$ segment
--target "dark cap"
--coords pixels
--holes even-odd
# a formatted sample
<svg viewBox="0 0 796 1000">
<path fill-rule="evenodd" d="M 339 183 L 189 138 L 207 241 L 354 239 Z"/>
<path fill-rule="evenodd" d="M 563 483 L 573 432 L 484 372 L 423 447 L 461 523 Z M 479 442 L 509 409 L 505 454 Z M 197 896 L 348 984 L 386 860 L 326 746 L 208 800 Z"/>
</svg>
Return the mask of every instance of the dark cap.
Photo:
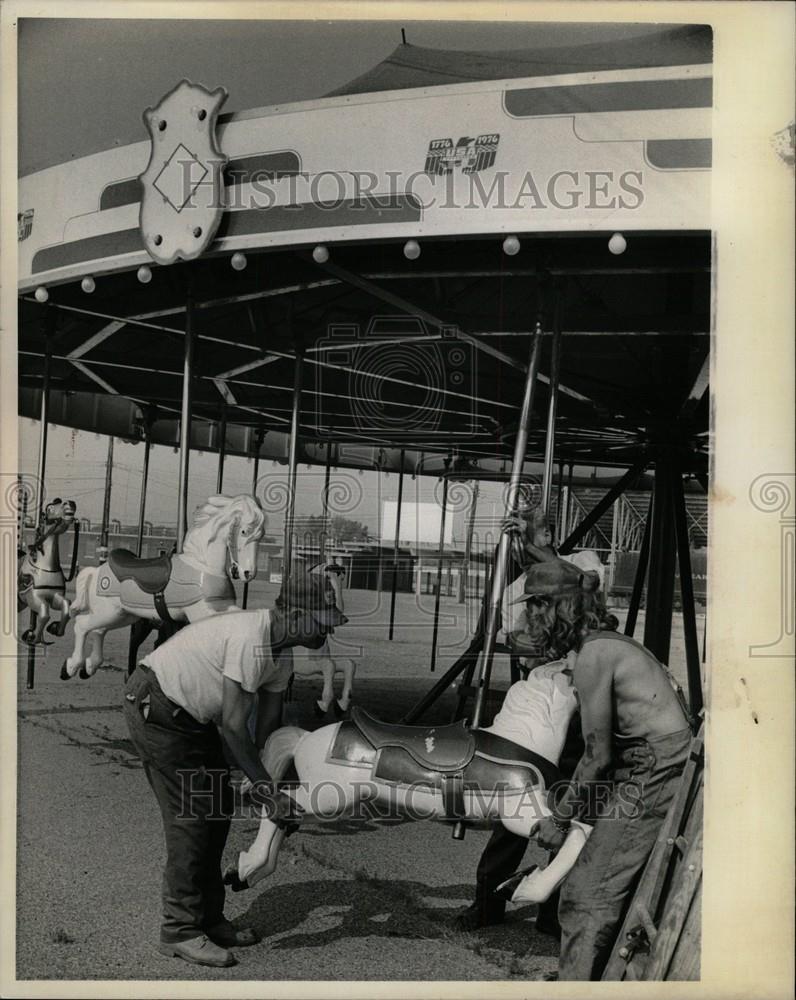
<svg viewBox="0 0 796 1000">
<path fill-rule="evenodd" d="M 564 560 L 555 558 L 550 560 L 532 565 L 526 575 L 523 595 L 510 603 L 513 605 L 527 602 L 532 596 L 557 597 L 567 596 L 583 592 L 596 592 L 601 584 L 597 571 L 584 571 Z"/>
<path fill-rule="evenodd" d="M 287 582 L 283 584 L 275 603 L 276 607 L 285 610 L 299 609 L 309 611 L 317 622 L 326 629 L 344 624 L 349 620 L 337 607 L 333 596 L 327 592 L 322 578 L 317 574 L 309 574 L 303 569 L 294 569 Z"/>
</svg>

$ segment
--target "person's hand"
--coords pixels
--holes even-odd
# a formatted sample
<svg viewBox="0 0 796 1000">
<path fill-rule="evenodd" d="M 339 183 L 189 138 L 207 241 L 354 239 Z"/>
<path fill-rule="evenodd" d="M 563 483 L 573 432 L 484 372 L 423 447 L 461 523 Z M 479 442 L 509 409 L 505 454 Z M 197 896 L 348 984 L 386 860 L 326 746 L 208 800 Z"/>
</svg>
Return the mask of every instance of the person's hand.
<svg viewBox="0 0 796 1000">
<path fill-rule="evenodd" d="M 249 791 L 249 796 L 252 802 L 262 807 L 266 816 L 274 822 L 290 820 L 296 820 L 300 812 L 299 808 L 292 798 L 283 792 L 275 789 L 269 782 L 260 781 L 253 784 Z"/>
<path fill-rule="evenodd" d="M 515 513 L 503 519 L 501 523 L 501 532 L 508 533 L 519 533 L 525 535 L 528 531 L 528 521 L 519 514 Z"/>
<path fill-rule="evenodd" d="M 558 850 L 563 844 L 566 838 L 567 832 L 560 829 L 551 817 L 545 817 L 538 824 L 535 831 L 532 836 L 542 848 L 551 851 Z"/>
</svg>

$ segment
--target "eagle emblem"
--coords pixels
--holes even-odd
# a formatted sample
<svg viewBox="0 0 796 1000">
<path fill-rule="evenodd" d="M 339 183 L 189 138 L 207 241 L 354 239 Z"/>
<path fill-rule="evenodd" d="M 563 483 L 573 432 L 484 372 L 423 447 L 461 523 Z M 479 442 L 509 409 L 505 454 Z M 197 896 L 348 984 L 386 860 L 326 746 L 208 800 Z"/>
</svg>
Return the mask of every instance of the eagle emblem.
<svg viewBox="0 0 796 1000">
<path fill-rule="evenodd" d="M 429 145 L 424 169 L 426 173 L 434 176 L 450 174 L 458 170 L 467 175 L 482 171 L 494 165 L 500 138 L 500 134 L 483 134 L 476 137 L 461 136 L 455 146 L 451 138 L 432 140 Z"/>
<path fill-rule="evenodd" d="M 34 209 L 28 209 L 17 214 L 18 222 L 18 241 L 21 242 L 28 238 L 31 234 L 33 225 L 34 215 Z"/>
<path fill-rule="evenodd" d="M 202 254 L 214 237 L 222 215 L 223 170 L 228 160 L 217 145 L 216 127 L 219 110 L 228 96 L 223 87 L 211 92 L 187 80 L 183 80 L 155 106 L 144 111 L 143 119 L 152 139 L 148 166 L 139 178 L 142 193 L 139 221 L 144 246 L 155 261 L 161 264 L 169 264 L 178 259 L 191 260 Z"/>
</svg>

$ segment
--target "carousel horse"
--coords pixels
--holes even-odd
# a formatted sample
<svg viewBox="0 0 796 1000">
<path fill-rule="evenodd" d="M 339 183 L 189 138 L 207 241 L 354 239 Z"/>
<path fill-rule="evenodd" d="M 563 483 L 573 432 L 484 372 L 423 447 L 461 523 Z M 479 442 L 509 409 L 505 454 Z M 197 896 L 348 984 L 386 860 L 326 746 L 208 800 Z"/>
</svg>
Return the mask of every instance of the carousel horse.
<svg viewBox="0 0 796 1000">
<path fill-rule="evenodd" d="M 40 528 L 32 545 L 20 550 L 21 560 L 18 569 L 18 610 L 22 611 L 27 605 L 36 616 L 36 629 L 30 628 L 22 634 L 22 641 L 31 644 L 53 645 L 42 640 L 44 631 L 57 636 L 63 636 L 69 617 L 70 605 L 65 596 L 65 584 L 72 579 L 76 565 L 78 525 L 75 521 L 76 506 L 74 501 L 57 498 L 45 506 Z M 74 526 L 75 536 L 70 574 L 67 578 L 61 568 L 58 537 Z M 49 623 L 51 608 L 60 612 L 60 620 Z"/>
<path fill-rule="evenodd" d="M 503 707 L 490 728 L 468 730 L 463 722 L 439 726 L 392 725 L 376 720 L 358 707 L 353 707 L 350 719 L 309 732 L 288 726 L 274 732 L 262 752 L 263 765 L 282 790 L 293 799 L 297 814 L 329 819 L 348 814 L 362 804 L 371 803 L 417 819 L 460 820 L 477 827 L 501 824 L 517 835 L 532 838 L 541 819 L 550 815 L 546 792 L 561 779 L 557 764 L 576 703 L 569 659 L 541 666 L 509 689 Z M 294 819 L 273 821 L 263 811 L 255 841 L 224 874 L 225 882 L 237 891 L 251 887 L 275 870 L 282 841 L 297 825 Z M 551 863 L 523 887 L 522 902 L 534 895 L 544 898 L 563 880 L 575 861 L 591 829 L 574 821 L 562 849 Z M 511 718 L 528 719 L 520 744 Z M 282 781 L 292 764 L 298 781 Z"/>
<path fill-rule="evenodd" d="M 107 630 L 125 627 L 142 618 L 158 624 L 178 625 L 236 608 L 233 580 L 251 581 L 256 575 L 257 544 L 265 532 L 265 515 L 256 499 L 245 494 L 231 498 L 216 494 L 195 512 L 192 526 L 186 534 L 182 553 L 141 560 L 126 549 L 111 549 L 106 562 L 97 567 L 86 567 L 77 577 L 75 600 L 71 609 L 75 632 L 75 649 L 62 665 L 60 679 L 69 680 L 79 670 L 83 678 L 94 674 L 103 661 L 103 639 Z"/>
</svg>

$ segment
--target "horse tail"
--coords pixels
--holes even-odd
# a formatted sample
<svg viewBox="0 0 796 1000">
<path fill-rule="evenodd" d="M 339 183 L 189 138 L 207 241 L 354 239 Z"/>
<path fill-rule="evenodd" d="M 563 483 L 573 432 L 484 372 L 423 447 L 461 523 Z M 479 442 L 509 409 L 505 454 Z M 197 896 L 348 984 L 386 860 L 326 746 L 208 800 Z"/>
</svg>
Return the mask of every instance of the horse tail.
<svg viewBox="0 0 796 1000">
<path fill-rule="evenodd" d="M 73 617 L 81 613 L 90 611 L 90 587 L 93 582 L 96 571 L 96 567 L 85 567 L 78 575 L 76 579 L 76 590 L 75 599 L 70 608 L 70 617 Z"/>
<path fill-rule="evenodd" d="M 273 780 L 281 780 L 294 758 L 295 749 L 302 738 L 307 735 L 307 731 L 301 728 L 288 726 L 277 729 L 269 737 L 261 753 L 261 757 L 263 765 Z"/>
</svg>

